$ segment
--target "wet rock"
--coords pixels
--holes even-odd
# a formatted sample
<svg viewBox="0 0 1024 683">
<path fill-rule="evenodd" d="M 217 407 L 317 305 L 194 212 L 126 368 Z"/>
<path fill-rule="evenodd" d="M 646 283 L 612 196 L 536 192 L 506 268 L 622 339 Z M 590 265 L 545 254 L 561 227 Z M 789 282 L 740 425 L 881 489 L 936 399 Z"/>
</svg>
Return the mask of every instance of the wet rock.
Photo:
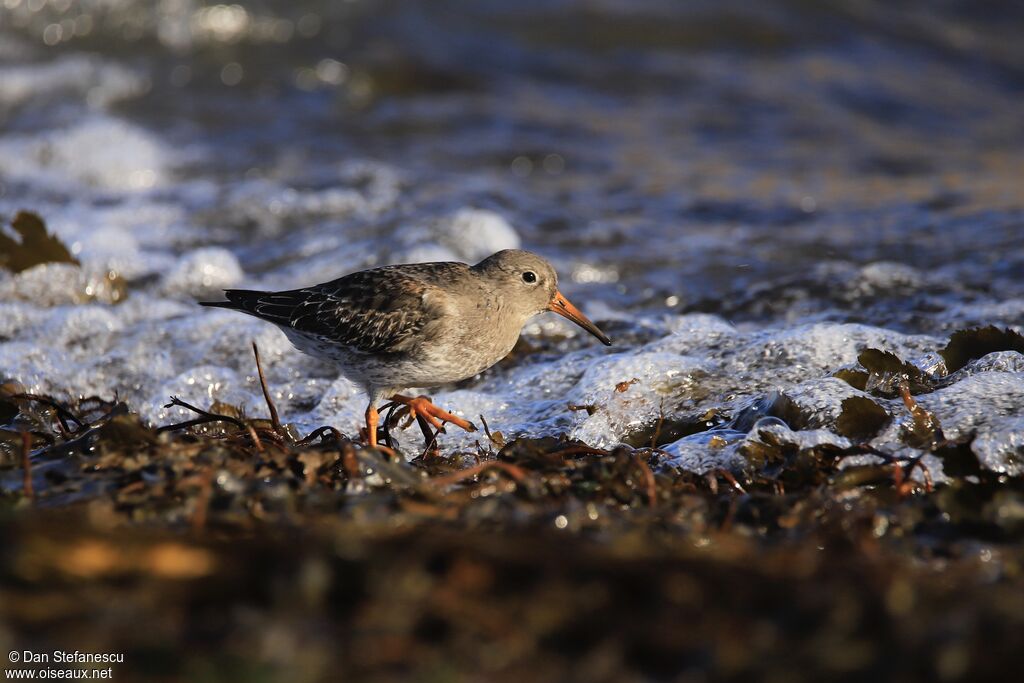
<svg viewBox="0 0 1024 683">
<path fill-rule="evenodd" d="M 612 356 L 593 363 L 567 397 L 571 403 L 579 405 L 594 405 L 598 408 L 591 414 L 576 412 L 573 417 L 576 425 L 570 432 L 573 437 L 597 447 L 612 447 L 629 432 L 637 431 L 657 419 L 659 412 L 663 413 L 667 397 L 689 395 L 694 398 L 701 394 L 700 381 L 707 373 L 707 365 L 695 358 L 665 353 L 647 353 L 624 356 Z M 631 382 L 634 378 L 639 381 L 626 392 L 615 391 L 620 382 Z"/>
<path fill-rule="evenodd" d="M 853 398 L 862 397 L 861 393 L 842 380 L 830 377 L 806 381 L 785 390 L 782 395 L 791 403 L 785 413 L 775 412 L 771 413 L 784 419 L 790 426 L 800 429 L 812 429 L 824 427 L 834 427 L 846 408 L 847 402 Z"/>
<path fill-rule="evenodd" d="M 677 469 L 698 474 L 703 474 L 718 469 L 739 471 L 747 461 L 739 454 L 739 449 L 747 435 L 747 432 L 725 429 L 717 429 L 690 435 L 671 443 L 659 447 L 668 457 L 658 462 L 660 467 Z"/>
<path fill-rule="evenodd" d="M 1024 474 L 1024 417 L 1005 417 L 988 424 L 986 429 L 977 435 L 971 443 L 971 449 L 978 458 L 981 467 L 991 471 L 1016 477 Z"/>
</svg>

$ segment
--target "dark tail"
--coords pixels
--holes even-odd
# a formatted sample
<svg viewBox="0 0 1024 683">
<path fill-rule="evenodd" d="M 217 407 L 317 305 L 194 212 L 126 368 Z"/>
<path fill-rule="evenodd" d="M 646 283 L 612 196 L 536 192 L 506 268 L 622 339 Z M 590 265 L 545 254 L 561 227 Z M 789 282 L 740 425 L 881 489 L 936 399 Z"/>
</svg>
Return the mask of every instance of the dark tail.
<svg viewBox="0 0 1024 683">
<path fill-rule="evenodd" d="M 198 302 L 201 306 L 221 308 L 240 311 L 257 315 L 256 307 L 260 302 L 260 298 L 271 293 L 252 290 L 240 290 L 230 289 L 223 292 L 228 301 L 202 302 Z"/>
<path fill-rule="evenodd" d="M 302 303 L 308 294 L 300 291 L 286 292 L 270 292 L 251 290 L 240 290 L 230 289 L 224 291 L 227 301 L 209 302 L 197 302 L 202 306 L 221 308 L 240 311 L 277 324 L 287 324 L 296 306 Z"/>
</svg>

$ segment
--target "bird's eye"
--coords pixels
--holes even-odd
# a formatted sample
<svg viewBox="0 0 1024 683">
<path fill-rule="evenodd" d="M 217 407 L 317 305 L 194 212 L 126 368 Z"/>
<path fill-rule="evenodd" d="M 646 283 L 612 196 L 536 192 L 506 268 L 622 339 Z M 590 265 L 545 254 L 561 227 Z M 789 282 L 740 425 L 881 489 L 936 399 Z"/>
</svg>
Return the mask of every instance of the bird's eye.
<svg viewBox="0 0 1024 683">
<path fill-rule="evenodd" d="M 524 282 L 533 284 L 537 281 L 537 277 L 535 273 L 531 271 L 527 271 L 522 274 L 522 278 Z"/>
</svg>

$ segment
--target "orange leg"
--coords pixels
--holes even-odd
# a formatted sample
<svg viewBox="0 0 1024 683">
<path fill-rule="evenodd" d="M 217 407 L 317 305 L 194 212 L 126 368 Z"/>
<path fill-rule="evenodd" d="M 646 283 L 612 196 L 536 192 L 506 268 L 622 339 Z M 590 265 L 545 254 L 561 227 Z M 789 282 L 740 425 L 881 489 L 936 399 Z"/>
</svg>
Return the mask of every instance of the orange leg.
<svg viewBox="0 0 1024 683">
<path fill-rule="evenodd" d="M 367 444 L 371 447 L 377 447 L 377 429 L 379 422 L 379 414 L 372 402 L 367 408 L 365 413 L 366 433 Z"/>
<path fill-rule="evenodd" d="M 413 398 L 400 395 L 394 395 L 391 400 L 406 406 L 411 416 L 424 420 L 436 429 L 442 429 L 444 423 L 451 423 L 467 431 L 476 431 L 475 425 L 436 406 L 425 395 Z"/>
</svg>

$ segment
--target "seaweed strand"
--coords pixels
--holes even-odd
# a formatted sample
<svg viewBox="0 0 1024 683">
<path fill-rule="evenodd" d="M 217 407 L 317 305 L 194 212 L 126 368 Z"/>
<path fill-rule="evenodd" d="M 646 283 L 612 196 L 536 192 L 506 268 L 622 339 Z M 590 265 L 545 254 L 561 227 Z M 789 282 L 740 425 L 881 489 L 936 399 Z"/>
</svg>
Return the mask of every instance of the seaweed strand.
<svg viewBox="0 0 1024 683">
<path fill-rule="evenodd" d="M 268 387 L 261 361 L 260 353 L 257 344 L 253 341 L 252 346 L 260 384 L 263 395 L 268 408 L 271 423 L 275 432 L 282 433 L 283 429 L 280 421 L 278 412 Z"/>
<path fill-rule="evenodd" d="M 192 405 L 172 395 L 170 402 L 163 407 L 168 408 L 174 406 L 182 407 L 196 413 L 202 417 L 184 422 L 161 426 L 156 429 L 157 434 L 214 422 L 229 422 L 241 430 L 247 431 L 257 451 L 264 452 L 264 447 L 255 430 L 251 425 L 240 419 L 231 416 L 209 412 Z"/>
</svg>

